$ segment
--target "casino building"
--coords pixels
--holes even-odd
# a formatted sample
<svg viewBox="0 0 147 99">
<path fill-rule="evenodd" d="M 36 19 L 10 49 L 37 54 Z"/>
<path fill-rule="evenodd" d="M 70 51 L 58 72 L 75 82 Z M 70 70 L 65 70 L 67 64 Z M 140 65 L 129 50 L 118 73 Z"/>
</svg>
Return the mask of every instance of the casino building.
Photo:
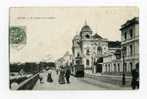
<svg viewBox="0 0 147 99">
<path fill-rule="evenodd" d="M 110 41 L 108 41 L 108 39 L 102 37 L 98 34 L 93 32 L 90 26 L 86 24 L 81 28 L 81 29 L 78 35 L 75 35 L 72 41 L 72 48 L 73 60 L 73 64 L 76 64 L 77 63 L 76 59 L 77 57 L 81 57 L 81 64 L 85 65 L 84 66 L 85 71 L 89 71 L 93 73 L 101 72 L 99 73 L 103 72 L 103 56 L 111 50 L 109 46 Z M 110 43 L 114 43 L 116 42 L 112 42 Z M 115 50 L 115 47 L 114 48 Z"/>
</svg>

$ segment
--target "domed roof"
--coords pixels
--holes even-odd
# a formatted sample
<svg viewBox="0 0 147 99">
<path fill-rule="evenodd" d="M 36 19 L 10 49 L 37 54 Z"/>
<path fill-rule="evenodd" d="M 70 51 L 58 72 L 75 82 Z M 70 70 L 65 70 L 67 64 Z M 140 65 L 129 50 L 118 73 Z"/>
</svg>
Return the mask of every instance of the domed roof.
<svg viewBox="0 0 147 99">
<path fill-rule="evenodd" d="M 92 31 L 90 27 L 91 26 L 85 25 L 81 28 L 81 32 L 91 32 Z"/>
</svg>

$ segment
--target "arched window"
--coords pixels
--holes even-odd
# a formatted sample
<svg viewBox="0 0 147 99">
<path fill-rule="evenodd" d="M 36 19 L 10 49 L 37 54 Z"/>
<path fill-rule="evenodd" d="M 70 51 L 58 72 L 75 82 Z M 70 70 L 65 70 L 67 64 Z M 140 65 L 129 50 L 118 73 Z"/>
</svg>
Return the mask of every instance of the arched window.
<svg viewBox="0 0 147 99">
<path fill-rule="evenodd" d="M 97 50 L 98 55 L 102 54 L 102 48 L 100 47 L 98 47 Z"/>
</svg>

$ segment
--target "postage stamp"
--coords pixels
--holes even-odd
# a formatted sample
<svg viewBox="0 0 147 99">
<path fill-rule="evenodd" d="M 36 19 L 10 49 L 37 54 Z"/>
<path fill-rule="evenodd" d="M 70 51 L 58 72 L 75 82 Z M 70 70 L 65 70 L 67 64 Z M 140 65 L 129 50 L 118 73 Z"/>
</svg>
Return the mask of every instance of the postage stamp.
<svg viewBox="0 0 147 99">
<path fill-rule="evenodd" d="M 11 26 L 9 27 L 10 39 L 10 44 L 26 44 L 26 27 L 24 26 Z"/>
</svg>

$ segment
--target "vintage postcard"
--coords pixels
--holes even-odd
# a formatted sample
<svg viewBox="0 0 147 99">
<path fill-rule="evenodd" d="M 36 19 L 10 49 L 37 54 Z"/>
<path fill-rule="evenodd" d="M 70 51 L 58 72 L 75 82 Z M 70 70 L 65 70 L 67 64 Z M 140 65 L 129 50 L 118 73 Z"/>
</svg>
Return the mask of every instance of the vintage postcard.
<svg viewBox="0 0 147 99">
<path fill-rule="evenodd" d="M 134 6 L 103 6 L 99 7 L 10 7 L 9 10 L 9 73 L 9 86 L 11 90 L 132 90 L 139 89 L 139 45 L 139 8 Z"/>
</svg>

